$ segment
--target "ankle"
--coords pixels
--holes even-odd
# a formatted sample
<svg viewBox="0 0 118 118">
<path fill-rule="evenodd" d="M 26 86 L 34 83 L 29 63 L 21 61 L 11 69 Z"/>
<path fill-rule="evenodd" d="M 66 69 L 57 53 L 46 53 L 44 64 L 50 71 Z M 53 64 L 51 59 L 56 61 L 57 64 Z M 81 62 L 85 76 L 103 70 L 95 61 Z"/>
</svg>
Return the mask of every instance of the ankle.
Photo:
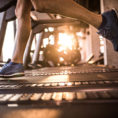
<svg viewBox="0 0 118 118">
<path fill-rule="evenodd" d="M 102 15 L 100 15 L 99 14 L 97 23 L 95 27 L 98 29 L 105 23 L 105 19 L 104 21 Z"/>
<path fill-rule="evenodd" d="M 102 21 L 98 28 L 99 29 L 103 27 L 104 27 L 107 22 L 107 20 L 103 15 L 102 17 Z"/>
<path fill-rule="evenodd" d="M 16 63 L 24 64 L 23 63 L 23 61 L 15 59 L 12 59 L 11 62 Z"/>
</svg>

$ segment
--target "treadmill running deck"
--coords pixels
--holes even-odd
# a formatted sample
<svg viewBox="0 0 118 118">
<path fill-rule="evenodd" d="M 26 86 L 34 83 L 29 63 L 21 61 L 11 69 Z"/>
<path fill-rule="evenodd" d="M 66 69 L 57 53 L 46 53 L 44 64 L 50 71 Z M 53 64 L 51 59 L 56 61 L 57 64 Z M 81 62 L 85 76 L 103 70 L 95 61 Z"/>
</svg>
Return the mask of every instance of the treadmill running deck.
<svg viewBox="0 0 118 118">
<path fill-rule="evenodd" d="M 98 66 L 82 65 L 84 66 L 72 67 L 61 67 L 45 68 L 34 70 L 26 71 L 26 76 L 24 77 L 10 78 L 0 78 L 0 110 L 1 118 L 19 118 L 32 117 L 30 116 L 36 117 L 38 116 L 42 118 L 42 117 L 47 118 L 46 113 L 49 114 L 48 118 L 64 118 L 66 117 L 71 118 L 74 116 L 73 118 L 78 117 L 87 117 L 89 113 L 90 117 L 92 117 L 96 118 L 101 117 L 108 117 L 112 116 L 112 117 L 117 115 L 116 113 L 118 110 L 118 69 L 114 68 L 102 67 Z"/>
</svg>

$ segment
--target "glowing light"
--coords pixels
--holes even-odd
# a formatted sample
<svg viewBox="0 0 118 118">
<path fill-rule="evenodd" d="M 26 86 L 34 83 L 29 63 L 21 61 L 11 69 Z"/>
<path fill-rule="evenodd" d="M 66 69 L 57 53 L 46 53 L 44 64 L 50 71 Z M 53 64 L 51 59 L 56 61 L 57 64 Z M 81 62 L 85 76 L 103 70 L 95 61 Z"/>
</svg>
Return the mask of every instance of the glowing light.
<svg viewBox="0 0 118 118">
<path fill-rule="evenodd" d="M 49 32 L 53 32 L 54 30 L 54 28 L 52 27 L 50 27 L 48 28 Z"/>
<path fill-rule="evenodd" d="M 81 32 L 77 32 L 76 35 L 80 37 L 83 37 L 83 33 Z"/>
<path fill-rule="evenodd" d="M 59 47 L 58 52 L 60 52 L 64 50 L 66 50 L 62 47 Z"/>
<path fill-rule="evenodd" d="M 48 29 L 46 28 L 43 30 L 46 32 L 48 32 Z"/>
<path fill-rule="evenodd" d="M 59 86 L 65 86 L 65 83 L 59 83 Z"/>
<path fill-rule="evenodd" d="M 103 40 L 99 42 L 101 43 L 99 44 L 104 45 L 104 41 Z"/>
<path fill-rule="evenodd" d="M 64 60 L 64 58 L 60 57 L 60 62 L 63 62 Z"/>
<path fill-rule="evenodd" d="M 56 19 L 61 19 L 62 17 L 60 15 L 56 15 Z"/>
<path fill-rule="evenodd" d="M 94 63 L 94 61 L 90 61 L 87 63 L 92 64 Z"/>
<path fill-rule="evenodd" d="M 58 44 L 62 46 L 60 47 L 63 47 L 64 50 L 70 48 L 68 49 L 72 49 L 73 44 L 73 40 L 74 36 L 69 34 L 63 33 L 59 33 L 59 39 Z"/>
<path fill-rule="evenodd" d="M 13 51 L 14 47 L 14 40 L 15 42 L 14 38 L 14 34 L 13 25 L 13 21 L 11 22 L 9 22 L 7 26 L 5 37 L 5 38 L 3 46 L 3 51 L 2 49 L 3 53 L 3 61 L 7 61 L 9 57 L 10 59 L 12 56 Z"/>
<path fill-rule="evenodd" d="M 100 52 L 103 53 L 104 53 L 104 38 L 101 36 L 99 36 L 100 42 Z"/>
<path fill-rule="evenodd" d="M 43 40 L 43 44 L 45 48 L 48 44 L 48 38 L 46 38 Z"/>
<path fill-rule="evenodd" d="M 102 39 L 103 39 L 103 36 L 100 35 L 99 38 Z"/>
<path fill-rule="evenodd" d="M 36 40 L 38 40 L 40 36 L 40 33 L 39 33 L 35 35 Z"/>
<path fill-rule="evenodd" d="M 50 81 L 55 82 L 55 78 L 56 78 L 56 82 L 63 82 L 61 81 L 65 82 L 69 81 L 70 77 L 69 75 L 57 75 L 53 76 L 50 76 L 40 81 L 41 82 L 45 82 Z"/>
<path fill-rule="evenodd" d="M 50 35 L 49 38 L 51 46 L 52 45 L 54 45 L 54 35 Z"/>
<path fill-rule="evenodd" d="M 40 51 L 40 55 L 44 54 L 43 53 L 43 51 Z"/>
<path fill-rule="evenodd" d="M 67 54 L 66 50 L 65 52 L 64 50 L 64 54 Z"/>
<path fill-rule="evenodd" d="M 100 52 L 103 53 L 104 53 L 104 46 L 100 46 Z"/>
<path fill-rule="evenodd" d="M 58 62 L 57 66 L 59 67 L 60 65 Z"/>
<path fill-rule="evenodd" d="M 49 38 L 50 40 L 54 40 L 54 35 L 50 35 Z"/>
<path fill-rule="evenodd" d="M 35 50 L 36 44 L 36 40 L 33 40 L 31 48 L 31 50 Z"/>
<path fill-rule="evenodd" d="M 8 107 L 18 107 L 18 104 L 8 104 Z"/>
<path fill-rule="evenodd" d="M 68 86 L 72 86 L 72 82 L 68 82 L 67 85 Z"/>
<path fill-rule="evenodd" d="M 74 64 L 71 64 L 72 67 L 74 67 Z"/>
</svg>

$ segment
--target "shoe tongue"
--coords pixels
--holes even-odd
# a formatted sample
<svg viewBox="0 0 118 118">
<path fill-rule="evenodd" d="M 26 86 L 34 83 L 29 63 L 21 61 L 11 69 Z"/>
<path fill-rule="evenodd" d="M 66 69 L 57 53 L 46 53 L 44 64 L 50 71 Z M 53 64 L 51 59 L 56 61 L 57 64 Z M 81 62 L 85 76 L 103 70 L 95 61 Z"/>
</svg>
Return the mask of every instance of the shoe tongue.
<svg viewBox="0 0 118 118">
<path fill-rule="evenodd" d="M 107 21 L 106 17 L 103 15 L 102 16 L 102 22 L 98 29 L 100 29 L 104 27 L 106 25 Z"/>
</svg>

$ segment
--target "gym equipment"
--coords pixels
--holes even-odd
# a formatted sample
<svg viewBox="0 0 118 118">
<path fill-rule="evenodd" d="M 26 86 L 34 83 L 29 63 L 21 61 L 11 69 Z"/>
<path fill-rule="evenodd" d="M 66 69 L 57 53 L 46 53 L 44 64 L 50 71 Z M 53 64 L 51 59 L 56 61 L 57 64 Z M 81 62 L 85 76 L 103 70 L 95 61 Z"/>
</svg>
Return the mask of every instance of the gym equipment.
<svg viewBox="0 0 118 118">
<path fill-rule="evenodd" d="M 78 117 L 82 117 L 86 118 L 89 116 L 93 118 L 106 117 L 110 118 L 111 116 L 113 117 L 118 116 L 117 114 L 118 104 L 118 79 L 116 79 L 118 75 L 118 69 L 114 68 L 85 65 L 80 65 L 82 66 L 74 67 L 62 67 L 44 68 L 31 71 L 26 71 L 26 76 L 24 77 L 7 79 L 0 79 L 0 108 L 4 109 L 0 112 L 1 116 L 5 116 L 5 111 L 9 117 L 9 118 L 13 117 L 11 113 L 15 112 L 15 117 L 17 118 L 20 112 L 20 114 L 24 114 L 25 117 L 32 115 L 36 117 L 40 114 L 40 117 L 42 117 L 46 118 L 45 114 L 46 110 L 51 113 L 47 116 L 50 117 L 55 113 L 55 118 L 57 118 L 59 114 L 61 118 L 67 117 L 72 118 L 70 117 L 74 116 L 74 118 Z M 29 111 L 30 109 L 30 111 L 27 116 L 27 111 Z M 52 109 L 55 110 L 51 114 Z M 37 114 L 33 114 L 35 113 L 33 111 L 37 112 Z M 58 110 L 58 112 L 55 111 Z M 45 112 L 42 111 L 44 110 Z M 63 113 L 65 114 L 60 114 Z"/>
<path fill-rule="evenodd" d="M 0 0 L 0 12 L 1 12 L 5 11 L 11 7 L 11 6 L 16 5 L 17 0 Z"/>
</svg>

